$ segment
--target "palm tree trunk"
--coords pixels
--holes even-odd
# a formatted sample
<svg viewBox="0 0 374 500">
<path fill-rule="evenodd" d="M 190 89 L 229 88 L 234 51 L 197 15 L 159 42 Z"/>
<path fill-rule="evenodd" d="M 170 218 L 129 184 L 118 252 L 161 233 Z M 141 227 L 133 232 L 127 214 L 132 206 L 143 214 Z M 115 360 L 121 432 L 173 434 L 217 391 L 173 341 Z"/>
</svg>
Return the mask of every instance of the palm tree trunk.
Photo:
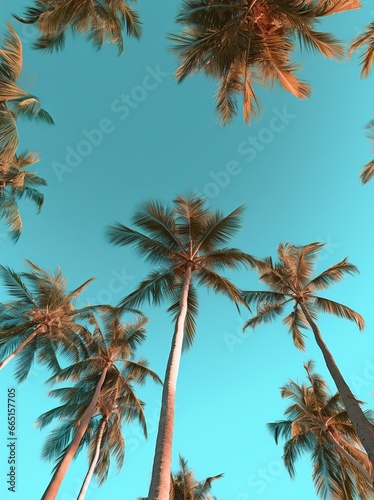
<svg viewBox="0 0 374 500">
<path fill-rule="evenodd" d="M 333 379 L 342 398 L 349 417 L 359 437 L 362 444 L 368 455 L 370 461 L 374 469 L 374 426 L 369 422 L 355 397 L 343 377 L 331 353 L 324 342 L 317 326 L 313 320 L 305 304 L 300 302 L 300 306 L 308 323 L 311 327 L 317 344 L 322 352 L 324 358 L 328 369 Z"/>
<path fill-rule="evenodd" d="M 327 433 L 335 446 L 341 454 L 343 454 L 348 461 L 370 482 L 368 483 L 372 483 L 373 479 L 369 471 L 358 462 L 338 441 L 333 434 L 329 431 L 327 431 Z"/>
<path fill-rule="evenodd" d="M 169 499 L 173 433 L 174 427 L 174 412 L 176 387 L 183 342 L 185 321 L 188 308 L 188 298 L 189 290 L 192 274 L 191 263 L 187 262 L 183 286 L 181 293 L 179 314 L 176 323 L 163 386 L 161 411 L 158 430 L 151 482 L 147 500 L 164 500 Z"/>
<path fill-rule="evenodd" d="M 28 337 L 8 356 L 1 362 L 0 363 L 0 370 L 4 368 L 8 363 L 22 351 L 24 347 L 30 343 L 37 335 L 39 332 L 42 325 L 40 325 L 34 330 L 32 334 Z"/>
<path fill-rule="evenodd" d="M 87 490 L 93 475 L 100 456 L 101 445 L 104 432 L 107 425 L 107 418 L 102 418 L 99 428 L 99 432 L 98 436 L 95 450 L 95 454 L 92 460 L 88 471 L 86 475 L 81 489 L 77 500 L 84 500 Z"/>
<path fill-rule="evenodd" d="M 56 497 L 61 484 L 68 469 L 76 453 L 80 443 L 86 431 L 90 421 L 96 412 L 96 406 L 99 399 L 100 393 L 105 380 L 109 365 L 108 363 L 102 371 L 100 378 L 96 386 L 95 392 L 90 404 L 84 414 L 81 422 L 72 441 L 67 449 L 64 457 L 54 474 L 48 486 L 43 495 L 41 500 L 55 500 Z"/>
</svg>

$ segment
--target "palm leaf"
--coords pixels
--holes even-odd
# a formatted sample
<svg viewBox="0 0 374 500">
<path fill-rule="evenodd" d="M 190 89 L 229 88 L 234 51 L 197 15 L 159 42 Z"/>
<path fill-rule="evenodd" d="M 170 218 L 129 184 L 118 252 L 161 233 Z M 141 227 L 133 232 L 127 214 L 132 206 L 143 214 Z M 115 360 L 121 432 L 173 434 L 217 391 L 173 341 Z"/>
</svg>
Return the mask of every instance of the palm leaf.
<svg viewBox="0 0 374 500">
<path fill-rule="evenodd" d="M 365 322 L 361 315 L 356 312 L 350 308 L 344 305 L 325 298 L 313 296 L 313 303 L 316 307 L 320 311 L 336 315 L 336 316 L 348 319 L 355 322 L 360 330 L 363 330 L 365 326 Z"/>
</svg>

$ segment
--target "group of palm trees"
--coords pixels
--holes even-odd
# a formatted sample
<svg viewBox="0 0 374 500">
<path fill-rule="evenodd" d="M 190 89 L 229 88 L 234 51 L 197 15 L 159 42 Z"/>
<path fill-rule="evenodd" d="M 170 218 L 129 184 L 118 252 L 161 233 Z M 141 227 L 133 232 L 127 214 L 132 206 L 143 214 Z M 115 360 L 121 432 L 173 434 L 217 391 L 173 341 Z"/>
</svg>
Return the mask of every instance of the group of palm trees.
<svg viewBox="0 0 374 500">
<path fill-rule="evenodd" d="M 317 324 L 319 313 L 329 313 L 355 322 L 360 330 L 364 328 L 364 318 L 347 306 L 321 296 L 319 292 L 358 270 L 346 258 L 313 277 L 314 264 L 323 245 L 315 243 L 303 246 L 279 244 L 277 262 L 270 257 L 260 259 L 229 244 L 241 225 L 244 208 L 239 207 L 227 215 L 208 207 L 203 199 L 192 196 L 178 196 L 170 206 L 154 201 L 145 202 L 132 216 L 133 228 L 117 222 L 107 228 L 107 239 L 112 245 L 133 247 L 152 267 L 150 273 L 117 306 L 106 304 L 77 308 L 77 299 L 91 279 L 69 293 L 61 269 L 49 273 L 28 260 L 28 270 L 19 274 L 4 266 L 0 266 L 3 282 L 12 299 L 0 306 L 0 370 L 16 357 L 15 377 L 21 383 L 26 379 L 34 361 L 50 370 L 50 383 L 68 382 L 67 386 L 53 389 L 49 396 L 59 398 L 62 404 L 40 416 L 37 423 L 41 428 L 56 420 L 56 427 L 47 439 L 42 452 L 44 458 L 55 460 L 53 474 L 42 498 L 48 500 L 55 499 L 65 475 L 74 457 L 87 445 L 89 463 L 78 499 L 83 499 L 93 475 L 101 485 L 107 477 L 112 459 L 121 468 L 124 458 L 123 426 L 137 419 L 146 435 L 144 404 L 136 395 L 135 386 L 149 379 L 163 384 L 161 410 L 148 500 L 187 500 L 208 499 L 212 482 L 223 474 L 198 481 L 184 459 L 180 458 L 180 472 L 171 474 L 176 388 L 182 352 L 193 345 L 198 309 L 197 287 L 204 286 L 229 298 L 237 308 L 247 310 L 246 328 L 269 322 L 289 310 L 283 320 L 298 349 L 305 350 L 305 330 L 311 330 L 339 392 L 332 396 L 311 362 L 305 365 L 309 385 L 299 385 L 291 380 L 282 388 L 282 397 L 292 398 L 293 404 L 285 411 L 288 419 L 269 424 L 276 440 L 281 436 L 286 439 L 283 458 L 290 474 L 294 475 L 294 463 L 301 453 L 310 452 L 314 465 L 313 477 L 319 497 L 337 499 L 374 498 L 374 433 L 372 412 L 362 410 L 324 341 Z M 317 51 L 326 57 L 339 59 L 344 56 L 344 47 L 331 34 L 318 31 L 316 27 L 321 17 L 361 7 L 360 0 L 185 0 L 177 20 L 183 27 L 180 35 L 170 35 L 181 63 L 175 74 L 180 82 L 188 75 L 201 70 L 218 81 L 217 108 L 222 124 L 230 121 L 237 112 L 237 97 L 242 94 L 244 119 L 248 122 L 261 109 L 253 85 L 269 86 L 276 82 L 299 98 L 308 97 L 312 88 L 296 76 L 296 65 L 291 61 L 298 40 L 301 47 Z M 23 117 L 54 124 L 36 97 L 21 89 L 16 83 L 22 67 L 22 43 L 10 22 L 0 54 L 0 213 L 15 241 L 23 228 L 16 200 L 25 196 L 42 208 L 43 196 L 39 189 L 46 181 L 26 168 L 38 161 L 36 154 L 18 152 L 17 118 Z M 123 28 L 130 36 L 140 37 L 140 19 L 134 10 L 122 0 L 36 0 L 23 16 L 14 16 L 18 21 L 36 25 L 41 33 L 35 48 L 50 51 L 62 49 L 69 31 L 82 33 L 99 48 L 105 43 L 116 44 L 120 53 L 124 49 Z M 146 339 L 146 319 L 139 308 L 147 302 L 159 307 L 165 302 L 174 326 L 169 357 L 162 381 L 135 352 Z M 374 58 L 374 23 L 352 43 L 351 52 L 362 49 L 362 77 L 369 74 Z M 257 291 L 240 289 L 224 275 L 224 271 L 256 269 L 267 290 Z M 361 178 L 365 184 L 374 174 L 374 165 L 372 161 L 364 167 Z"/>
</svg>

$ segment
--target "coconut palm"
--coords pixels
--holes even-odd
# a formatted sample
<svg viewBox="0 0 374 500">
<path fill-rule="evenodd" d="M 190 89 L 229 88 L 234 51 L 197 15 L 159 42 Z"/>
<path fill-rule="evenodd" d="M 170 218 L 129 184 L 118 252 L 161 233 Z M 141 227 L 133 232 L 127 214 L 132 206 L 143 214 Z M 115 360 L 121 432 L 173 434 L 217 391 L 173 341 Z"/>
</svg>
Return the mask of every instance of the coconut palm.
<svg viewBox="0 0 374 500">
<path fill-rule="evenodd" d="M 34 6 L 27 9 L 24 17 L 13 16 L 20 22 L 37 25 L 41 35 L 35 44 L 35 48 L 50 51 L 64 49 L 67 31 L 82 33 L 99 49 L 106 43 L 118 45 L 119 54 L 124 50 L 123 29 L 126 29 L 127 35 L 139 38 L 141 34 L 141 23 L 138 15 L 128 3 L 122 0 L 35 0 Z"/>
<path fill-rule="evenodd" d="M 267 88 L 277 82 L 286 90 L 300 99 L 308 97 L 311 91 L 311 87 L 296 76 L 298 66 L 291 61 L 296 48 L 296 39 L 301 47 L 315 51 L 329 58 L 342 59 L 344 52 L 342 45 L 331 34 L 318 31 L 316 27 L 320 19 L 328 15 L 360 7 L 360 0 L 184 0 L 182 9 L 176 21 L 182 25 L 182 34 L 169 36 L 174 43 L 172 51 L 176 52 L 181 63 L 176 72 L 177 81 L 181 82 L 188 76 L 199 71 L 219 81 L 216 97 L 218 114 L 222 124 L 229 123 L 237 112 L 238 105 L 237 98 L 241 93 L 243 97 L 243 118 L 248 123 L 252 115 L 256 116 L 261 109 L 254 85 L 258 84 Z"/>
<path fill-rule="evenodd" d="M 293 305 L 293 310 L 284 317 L 283 323 L 288 327 L 295 346 L 301 350 L 305 350 L 305 335 L 301 330 L 311 328 L 316 342 L 322 353 L 329 371 L 336 385 L 344 403 L 349 417 L 373 465 L 374 459 L 374 429 L 371 423 L 367 419 L 358 402 L 351 391 L 323 339 L 316 322 L 319 312 L 329 313 L 355 322 L 361 331 L 364 327 L 364 320 L 357 312 L 342 304 L 314 294 L 340 281 L 348 274 L 352 275 L 358 272 L 357 268 L 349 262 L 347 258 L 333 265 L 315 277 L 312 276 L 318 255 L 324 245 L 319 243 L 313 243 L 303 246 L 296 246 L 288 244 L 278 246 L 278 254 L 279 262 L 274 263 L 271 257 L 261 260 L 257 260 L 257 267 L 260 274 L 260 280 L 269 287 L 270 291 L 247 291 L 243 294 L 249 306 L 255 305 L 257 313 L 245 323 L 244 329 L 250 327 L 254 328 L 263 323 L 269 322 L 284 314 L 287 305 Z"/>
<path fill-rule="evenodd" d="M 169 311 L 173 316 L 175 327 L 164 382 L 161 411 L 152 476 L 148 500 L 163 500 L 169 496 L 175 397 L 177 380 L 183 343 L 187 348 L 193 342 L 198 304 L 196 290 L 196 285 L 204 285 L 216 292 L 222 293 L 238 304 L 243 302 L 240 292 L 232 282 L 220 274 L 221 270 L 239 268 L 244 265 L 253 265 L 252 257 L 237 249 L 224 247 L 239 229 L 243 207 L 238 208 L 225 217 L 220 211 L 210 211 L 205 206 L 205 202 L 200 198 L 191 196 L 175 198 L 172 208 L 153 201 L 144 204 L 133 216 L 133 223 L 141 232 L 117 223 L 108 228 L 108 238 L 112 244 L 125 246 L 130 245 L 155 267 L 140 284 L 137 289 L 121 302 L 122 307 L 134 307 L 146 301 L 158 306 L 165 300 L 170 303 Z"/>
<path fill-rule="evenodd" d="M 187 462 L 183 457 L 179 456 L 179 461 L 180 469 L 176 474 L 172 474 L 171 479 L 171 489 L 170 500 L 213 500 L 213 497 L 208 493 L 211 491 L 212 483 L 223 476 L 223 473 L 206 479 L 202 481 L 197 480 L 193 471 L 188 466 Z"/>
<path fill-rule="evenodd" d="M 7 23 L 7 33 L 0 51 L 0 163 L 3 164 L 12 161 L 18 146 L 18 134 L 16 125 L 16 121 L 19 117 L 23 117 L 37 121 L 43 121 L 50 124 L 54 124 L 52 118 L 45 110 L 41 108 L 41 104 L 38 98 L 28 93 L 19 87 L 16 82 L 21 72 L 22 66 L 22 45 L 20 39 L 10 23 Z"/>
<path fill-rule="evenodd" d="M 362 500 L 369 500 L 374 498 L 372 483 L 372 466 L 363 450 L 357 434 L 349 418 L 339 393 L 332 395 L 326 382 L 321 376 L 314 371 L 314 363 L 310 361 L 304 364 L 309 384 L 299 384 L 291 379 L 281 387 L 281 397 L 291 400 L 291 405 L 284 411 L 286 419 L 268 424 L 277 444 L 280 436 L 285 439 L 283 460 L 291 477 L 295 477 L 295 462 L 305 452 L 310 453 L 313 464 L 313 479 L 317 493 L 323 500 L 352 500 L 358 497 Z M 364 412 L 368 419 L 373 422 L 373 411 Z"/>
<path fill-rule="evenodd" d="M 14 300 L 0 305 L 0 371 L 14 358 L 18 359 L 15 375 L 17 380 L 21 382 L 25 380 L 36 357 L 54 370 L 61 369 L 55 353 L 60 352 L 70 360 L 76 360 L 85 350 L 85 344 L 79 334 L 82 328 L 77 322 L 78 318 L 90 311 L 90 307 L 75 309 L 75 302 L 81 293 L 92 280 L 88 280 L 71 292 L 66 291 L 66 280 L 59 268 L 54 272 L 45 271 L 32 262 L 27 260 L 29 271 L 18 274 L 9 268 L 0 265 L 0 274 L 7 290 Z"/>
<path fill-rule="evenodd" d="M 97 324 L 94 332 L 87 346 L 88 352 L 87 357 L 61 370 L 49 380 L 53 382 L 59 382 L 67 380 L 81 382 L 84 388 L 83 395 L 83 400 L 73 417 L 75 426 L 69 421 L 58 428 L 51 440 L 47 442 L 44 452 L 45 457 L 51 455 L 56 438 L 56 433 L 60 448 L 67 444 L 66 431 L 71 431 L 72 438 L 60 456 L 52 478 L 42 497 L 43 500 L 50 500 L 55 499 L 63 479 L 73 459 L 79 450 L 91 421 L 98 413 L 106 419 L 107 434 L 109 439 L 108 429 L 110 414 L 114 419 L 114 423 L 117 427 L 124 417 L 130 421 L 137 417 L 146 433 L 143 409 L 143 404 L 137 397 L 133 388 L 133 384 L 143 384 L 150 377 L 157 382 L 161 382 L 158 376 L 148 368 L 147 362 L 144 358 L 134 361 L 135 350 L 146 338 L 144 326 L 147 321 L 142 315 L 133 323 L 122 323 L 119 319 L 119 315 L 110 315 L 110 320 L 104 321 L 104 328 L 100 329 Z M 97 472 L 100 479 L 105 480 L 109 463 L 110 448 L 109 441 L 99 460 Z M 44 415 L 41 420 L 41 424 L 45 425 L 54 417 L 64 417 L 69 408 L 64 408 Z M 78 395 L 81 388 L 78 384 L 78 392 L 74 393 L 69 405 L 71 410 Z M 118 447 L 114 449 L 114 453 L 118 453 L 119 460 L 121 455 L 121 442 Z M 95 435 L 97 441 L 101 430 Z M 114 413 L 118 408 L 118 415 Z"/>
<path fill-rule="evenodd" d="M 22 229 L 22 222 L 17 201 L 24 197 L 28 198 L 36 204 L 39 213 L 42 208 L 44 201 L 44 197 L 38 188 L 46 185 L 46 181 L 34 172 L 29 172 L 26 168 L 40 160 L 34 153 L 23 153 L 14 157 L 13 161 L 4 164 L 0 164 L 0 216 L 9 227 L 11 238 L 16 241 L 19 239 Z"/>
</svg>

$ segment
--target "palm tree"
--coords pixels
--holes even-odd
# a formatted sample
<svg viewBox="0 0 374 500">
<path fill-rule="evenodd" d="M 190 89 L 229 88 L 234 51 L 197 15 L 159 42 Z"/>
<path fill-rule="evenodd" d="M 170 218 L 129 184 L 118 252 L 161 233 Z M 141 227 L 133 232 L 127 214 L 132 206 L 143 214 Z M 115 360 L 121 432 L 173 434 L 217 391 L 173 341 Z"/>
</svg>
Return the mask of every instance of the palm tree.
<svg viewBox="0 0 374 500">
<path fill-rule="evenodd" d="M 361 61 L 362 66 L 361 77 L 364 78 L 368 77 L 371 71 L 374 61 L 374 21 L 366 27 L 365 31 L 354 40 L 349 51 L 350 56 L 354 52 L 365 48 L 361 56 L 362 62 Z M 372 160 L 363 167 L 360 177 L 363 184 L 368 183 L 374 175 L 374 160 Z M 368 138 L 372 143 L 374 140 L 374 119 L 365 126 L 368 130 Z"/>
<path fill-rule="evenodd" d="M 208 211 L 202 198 L 192 197 L 177 197 L 171 207 L 152 201 L 144 204 L 133 216 L 133 224 L 145 233 L 141 233 L 117 222 L 108 228 L 108 238 L 112 244 L 125 246 L 130 245 L 155 267 L 140 284 L 137 289 L 121 302 L 122 307 L 135 307 L 145 301 L 158 305 L 166 299 L 171 304 L 168 310 L 173 316 L 175 327 L 164 382 L 161 411 L 151 483 L 147 500 L 164 500 L 169 494 L 176 386 L 183 343 L 187 347 L 193 343 L 198 305 L 195 284 L 206 286 L 229 297 L 237 305 L 244 302 L 240 292 L 232 282 L 220 274 L 221 270 L 239 268 L 244 265 L 253 265 L 252 257 L 235 248 L 228 248 L 224 246 L 239 229 L 243 207 L 238 208 L 225 217 L 220 211 Z"/>
<path fill-rule="evenodd" d="M 83 439 L 92 419 L 101 409 L 105 409 L 103 416 L 109 420 L 110 413 L 116 408 L 116 403 L 121 405 L 117 418 L 122 415 L 130 420 L 138 418 L 146 433 L 143 409 L 143 404 L 137 397 L 132 386 L 135 383 L 143 384 L 148 377 L 160 383 L 158 376 L 147 367 L 147 363 L 144 358 L 134 361 L 136 348 L 143 342 L 146 336 L 144 326 L 147 321 L 143 316 L 138 317 L 137 322 L 124 324 L 120 322 L 118 314 L 110 315 L 110 320 L 104 322 L 103 330 L 96 326 L 95 331 L 87 347 L 88 353 L 87 357 L 63 369 L 51 378 L 50 381 L 59 382 L 67 380 L 84 382 L 84 393 L 88 395 L 79 405 L 74 426 L 69 422 L 56 430 L 58 438 L 66 439 L 65 430 L 72 430 L 72 438 L 69 444 L 64 449 L 54 471 L 53 477 L 43 495 L 41 500 L 54 500 L 69 466 L 79 450 Z M 101 457 L 101 463 L 98 470 L 99 475 L 102 479 L 106 477 L 110 449 L 106 448 Z M 63 408 L 62 412 L 58 409 L 41 417 L 43 425 L 50 422 L 51 416 L 65 416 L 67 409 Z M 51 453 L 56 436 L 52 434 L 52 440 L 46 443 L 45 456 Z M 73 397 L 79 396 L 79 390 Z M 120 422 L 115 420 L 116 426 Z M 121 453 L 120 449 L 116 450 Z"/>
<path fill-rule="evenodd" d="M 93 279 L 88 280 L 71 292 L 66 291 L 66 281 L 59 268 L 54 273 L 45 271 L 33 263 L 27 260 L 30 271 L 18 274 L 9 268 L 0 265 L 0 273 L 6 288 L 14 300 L 0 305 L 0 360 L 0 370 L 4 368 L 13 358 L 17 357 L 16 379 L 21 382 L 26 379 L 36 355 L 40 361 L 46 363 L 52 370 L 59 370 L 60 366 L 55 353 L 59 351 L 71 360 L 76 360 L 85 350 L 85 345 L 79 334 L 82 327 L 76 322 L 78 318 L 92 309 L 88 306 L 81 309 L 75 309 L 74 305 L 79 295 Z"/>
<path fill-rule="evenodd" d="M 141 31 L 141 24 L 138 14 L 123 0 L 35 0 L 35 6 L 27 9 L 24 18 L 14 16 L 18 21 L 28 24 L 36 24 L 41 35 L 35 44 L 35 48 L 50 51 L 63 49 L 69 27 L 73 32 L 83 33 L 99 50 L 105 42 L 118 45 L 118 53 L 122 52 L 124 47 L 123 32 L 124 27 L 128 35 L 140 39 Z"/>
<path fill-rule="evenodd" d="M 11 238 L 16 241 L 19 239 L 22 229 L 22 222 L 17 201 L 23 197 L 27 197 L 37 205 L 38 214 L 42 208 L 44 201 L 44 197 L 38 188 L 46 185 L 46 181 L 35 173 L 27 171 L 26 168 L 40 160 L 34 153 L 23 153 L 14 157 L 12 162 L 5 164 L 0 164 L 0 215 L 9 227 Z"/>
<path fill-rule="evenodd" d="M 305 350 L 304 335 L 301 330 L 310 327 L 314 335 L 316 342 L 322 353 L 329 371 L 336 385 L 344 403 L 349 417 L 369 457 L 370 461 L 374 465 L 374 429 L 362 410 L 359 403 L 351 391 L 339 369 L 331 353 L 324 342 L 319 329 L 316 323 L 318 312 L 329 313 L 355 322 L 361 331 L 364 327 L 364 320 L 357 312 L 342 304 L 314 294 L 314 293 L 342 280 L 345 275 L 358 273 L 358 269 L 353 265 L 346 258 L 330 267 L 314 278 L 312 276 L 318 254 L 324 245 L 319 243 L 313 243 L 303 246 L 296 246 L 288 244 L 279 244 L 278 251 L 279 262 L 274 263 L 271 257 L 261 260 L 257 260 L 257 267 L 260 274 L 260 280 L 269 287 L 270 291 L 247 291 L 242 293 L 250 307 L 253 303 L 257 310 L 256 315 L 247 321 L 244 328 L 253 327 L 269 322 L 282 315 L 287 305 L 293 304 L 293 309 L 291 313 L 284 317 L 283 323 L 287 326 L 297 348 Z"/>
<path fill-rule="evenodd" d="M 18 146 L 18 134 L 16 124 L 16 120 L 20 117 L 42 121 L 53 125 L 52 117 L 42 108 L 38 98 L 26 92 L 15 84 L 22 70 L 22 45 L 20 39 L 10 23 L 7 23 L 7 33 L 0 54 L 0 163 L 3 164 L 12 161 Z"/>
<path fill-rule="evenodd" d="M 246 123 L 260 112 L 260 105 L 254 87 L 255 83 L 268 88 L 277 82 L 286 90 L 300 99 L 308 97 L 311 91 L 311 87 L 296 76 L 298 65 L 294 64 L 291 59 L 296 49 L 295 39 L 299 41 L 301 47 L 318 52 L 329 58 L 340 59 L 344 53 L 342 45 L 331 34 L 318 31 L 316 26 L 320 19 L 331 14 L 361 7 L 359 0 L 224 0 L 184 0 L 183 6 L 177 20 L 182 26 L 182 34 L 169 36 L 174 43 L 172 51 L 176 52 L 181 63 L 176 72 L 177 81 L 182 82 L 188 75 L 201 71 L 220 82 L 216 95 L 218 115 L 222 124 L 230 122 L 237 112 L 237 96 L 243 94 L 243 116 Z"/>
<path fill-rule="evenodd" d="M 328 385 L 322 377 L 314 371 L 314 363 L 310 361 L 304 364 L 309 384 L 299 384 L 291 379 L 281 387 L 281 396 L 291 400 L 291 404 L 285 411 L 286 419 L 268 424 L 277 444 L 280 436 L 285 439 L 283 460 L 291 477 L 295 477 L 295 462 L 305 452 L 310 453 L 313 463 L 313 479 L 317 493 L 322 499 L 343 500 L 351 500 L 358 496 L 362 500 L 369 500 L 373 498 L 372 475 L 372 467 L 367 455 L 363 452 L 361 443 L 344 407 L 341 396 L 337 393 L 331 396 Z M 373 411 L 364 412 L 368 419 L 373 422 Z"/>
<path fill-rule="evenodd" d="M 202 481 L 198 481 L 195 477 L 194 472 L 189 468 L 186 460 L 179 456 L 180 469 L 176 474 L 172 474 L 171 479 L 171 489 L 170 500 L 213 500 L 212 496 L 209 493 L 211 489 L 213 481 L 223 477 L 223 473 L 206 479 Z"/>
</svg>

